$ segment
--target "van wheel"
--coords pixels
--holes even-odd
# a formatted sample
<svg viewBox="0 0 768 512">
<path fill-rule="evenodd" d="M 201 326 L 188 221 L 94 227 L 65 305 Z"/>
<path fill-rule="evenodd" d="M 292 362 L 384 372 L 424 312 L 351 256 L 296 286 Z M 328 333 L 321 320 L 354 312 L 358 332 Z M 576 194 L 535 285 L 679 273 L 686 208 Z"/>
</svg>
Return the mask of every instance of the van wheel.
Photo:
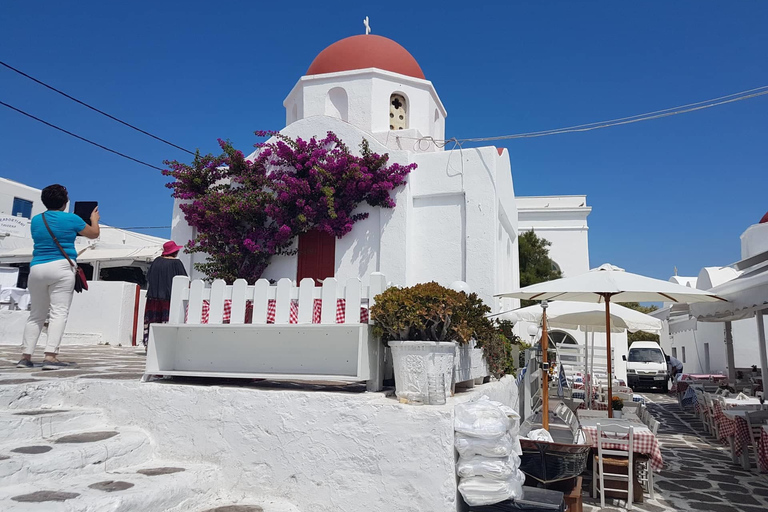
<svg viewBox="0 0 768 512">
<path fill-rule="evenodd" d="M 669 380 L 666 380 L 661 389 L 664 393 L 669 393 Z"/>
</svg>

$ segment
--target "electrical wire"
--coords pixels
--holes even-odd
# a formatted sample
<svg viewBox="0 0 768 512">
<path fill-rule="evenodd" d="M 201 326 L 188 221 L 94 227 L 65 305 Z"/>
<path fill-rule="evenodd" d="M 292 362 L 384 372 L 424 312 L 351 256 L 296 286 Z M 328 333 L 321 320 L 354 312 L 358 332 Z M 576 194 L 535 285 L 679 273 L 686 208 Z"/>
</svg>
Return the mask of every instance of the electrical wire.
<svg viewBox="0 0 768 512">
<path fill-rule="evenodd" d="M 163 171 L 164 169 L 132 157 L 107 147 L 52 124 L 24 111 L 23 111 L 4 102 L 0 101 L 0 104 L 19 113 L 69 135 L 107 151 L 135 162 L 157 170 Z"/>
<path fill-rule="evenodd" d="M 46 83 L 27 74 L 20 70 L 15 68 L 4 62 L 0 61 L 0 65 L 1 65 L 43 86 L 55 92 L 64 96 L 73 101 L 111 119 L 168 145 L 190 154 L 195 155 L 195 152 L 191 151 L 150 133 L 122 120 L 111 115 L 76 98 Z"/>
<path fill-rule="evenodd" d="M 539 137 L 568 133 L 583 132 L 667 117 L 715 107 L 721 105 L 754 98 L 768 94 L 768 85 L 707 100 L 636 115 L 615 119 L 535 132 L 531 132 L 500 136 L 441 140 L 437 140 L 429 136 L 417 138 L 400 136 L 403 138 L 408 138 L 419 141 L 423 140 L 431 142 L 438 146 L 456 140 L 463 142 L 480 142 Z"/>
<path fill-rule="evenodd" d="M 123 227 L 114 227 L 114 229 L 130 230 L 147 229 L 169 229 L 173 226 L 168 225 L 170 226 L 145 226 Z"/>
</svg>

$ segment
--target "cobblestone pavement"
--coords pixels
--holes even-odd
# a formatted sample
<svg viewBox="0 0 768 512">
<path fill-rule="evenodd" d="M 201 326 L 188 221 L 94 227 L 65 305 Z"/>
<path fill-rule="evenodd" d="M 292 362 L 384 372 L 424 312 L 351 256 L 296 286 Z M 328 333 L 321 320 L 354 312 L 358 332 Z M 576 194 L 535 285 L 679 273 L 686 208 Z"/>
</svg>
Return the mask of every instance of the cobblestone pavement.
<svg viewBox="0 0 768 512">
<path fill-rule="evenodd" d="M 650 412 L 660 423 L 658 435 L 664 461 L 663 471 L 655 475 L 656 498 L 650 501 L 646 494 L 644 503 L 636 503 L 634 509 L 649 512 L 704 511 L 721 512 L 763 512 L 768 510 L 768 474 L 760 474 L 754 464 L 750 472 L 731 462 L 729 450 L 707 435 L 701 422 L 691 413 L 681 411 L 674 397 L 658 394 L 648 394 Z M 60 360 L 77 362 L 70 368 L 54 371 L 41 371 L 43 354 L 41 349 L 33 357 L 37 367 L 30 369 L 16 369 L 15 365 L 20 357 L 19 348 L 14 346 L 0 346 L 0 386 L 66 378 L 81 379 L 101 378 L 139 381 L 146 363 L 143 347 L 117 347 L 103 345 L 99 346 L 62 346 Z M 250 382 L 236 381 L 232 385 L 278 389 L 313 388 L 312 384 L 293 382 Z M 326 391 L 364 392 L 365 386 L 346 386 L 327 383 L 321 387 Z M 584 512 L 600 511 L 599 501 L 591 498 L 584 490 Z M 608 500 L 606 510 L 625 510 L 625 501 Z M 227 385 L 226 381 L 198 381 L 191 379 L 184 384 L 211 385 Z"/>
<path fill-rule="evenodd" d="M 654 512 L 683 511 L 743 512 L 765 512 L 768 508 L 768 474 L 758 472 L 755 461 L 750 472 L 732 463 L 729 448 L 719 444 L 707 434 L 701 422 L 692 413 L 681 411 L 676 399 L 667 395 L 649 394 L 645 396 L 653 402 L 648 404 L 651 413 L 660 423 L 658 435 L 665 467 L 654 477 L 655 499 L 650 501 L 646 493 L 643 503 L 636 503 L 634 510 Z M 584 491 L 584 512 L 594 512 L 600 510 L 600 502 L 589 497 Z M 605 510 L 625 510 L 625 501 L 607 500 Z"/>
</svg>

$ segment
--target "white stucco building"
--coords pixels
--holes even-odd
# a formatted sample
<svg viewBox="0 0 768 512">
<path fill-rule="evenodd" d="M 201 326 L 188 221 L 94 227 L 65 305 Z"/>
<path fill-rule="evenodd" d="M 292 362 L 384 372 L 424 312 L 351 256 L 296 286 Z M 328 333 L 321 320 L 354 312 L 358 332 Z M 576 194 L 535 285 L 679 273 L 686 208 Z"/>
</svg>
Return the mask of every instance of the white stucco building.
<svg viewBox="0 0 768 512">
<path fill-rule="evenodd" d="M 661 343 L 666 353 L 672 355 L 684 363 L 684 373 L 711 373 L 722 372 L 734 380 L 737 371 L 747 372 L 753 365 L 764 368 L 763 375 L 767 374 L 768 364 L 765 353 L 765 331 L 763 317 L 768 310 L 768 213 L 760 222 L 749 227 L 741 236 L 741 261 L 726 266 L 702 268 L 697 277 L 672 277 L 669 281 L 711 292 L 729 301 L 717 304 L 667 305 L 652 315 L 664 320 L 664 329 L 661 335 Z"/>
<path fill-rule="evenodd" d="M 364 207 L 370 217 L 355 224 L 353 231 L 341 239 L 311 233 L 297 238 L 297 255 L 274 257 L 263 276 L 270 279 L 311 277 L 319 279 L 332 276 L 342 280 L 352 277 L 366 278 L 372 271 L 382 272 L 393 284 L 406 285 L 433 280 L 446 285 L 458 280 L 464 281 L 497 311 L 515 306 L 517 301 L 493 299 L 494 294 L 519 287 L 517 235 L 522 211 L 526 217 L 526 229 L 541 227 L 541 235 L 553 242 L 551 250 L 558 264 L 569 274 L 588 270 L 587 228 L 586 217 L 590 211 L 584 196 L 519 199 L 515 196 L 508 150 L 488 147 L 448 151 L 431 141 L 445 139 L 446 112 L 435 87 L 425 76 L 414 56 L 394 41 L 377 35 L 359 35 L 340 40 L 321 51 L 285 99 L 286 127 L 280 132 L 291 137 L 321 137 L 331 130 L 353 150 L 366 138 L 375 152 L 389 154 L 390 162 L 419 165 L 395 194 L 397 205 L 393 210 Z M 187 224 L 176 200 L 174 207 L 172 238 L 182 244 L 195 237 L 195 233 Z M 187 268 L 205 260 L 205 255 L 182 255 Z M 552 203 L 552 207 L 538 206 L 544 198 Z M 325 254 L 319 264 L 315 254 Z M 521 210 L 519 201 L 529 205 Z"/>
</svg>

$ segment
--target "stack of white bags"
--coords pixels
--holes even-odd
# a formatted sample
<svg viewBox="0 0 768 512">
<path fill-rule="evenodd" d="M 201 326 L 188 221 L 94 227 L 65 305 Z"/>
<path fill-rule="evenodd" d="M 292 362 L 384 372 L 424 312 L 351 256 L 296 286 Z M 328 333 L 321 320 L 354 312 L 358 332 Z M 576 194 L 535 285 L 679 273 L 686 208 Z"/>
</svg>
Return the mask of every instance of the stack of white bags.
<svg viewBox="0 0 768 512">
<path fill-rule="evenodd" d="M 509 499 L 522 499 L 525 476 L 519 469 L 521 450 L 518 434 L 520 416 L 516 411 L 498 402 L 492 401 L 484 396 L 477 401 L 455 405 L 455 447 L 459 454 L 457 472 L 460 479 L 458 488 L 468 505 L 473 506 L 491 505 Z"/>
</svg>

